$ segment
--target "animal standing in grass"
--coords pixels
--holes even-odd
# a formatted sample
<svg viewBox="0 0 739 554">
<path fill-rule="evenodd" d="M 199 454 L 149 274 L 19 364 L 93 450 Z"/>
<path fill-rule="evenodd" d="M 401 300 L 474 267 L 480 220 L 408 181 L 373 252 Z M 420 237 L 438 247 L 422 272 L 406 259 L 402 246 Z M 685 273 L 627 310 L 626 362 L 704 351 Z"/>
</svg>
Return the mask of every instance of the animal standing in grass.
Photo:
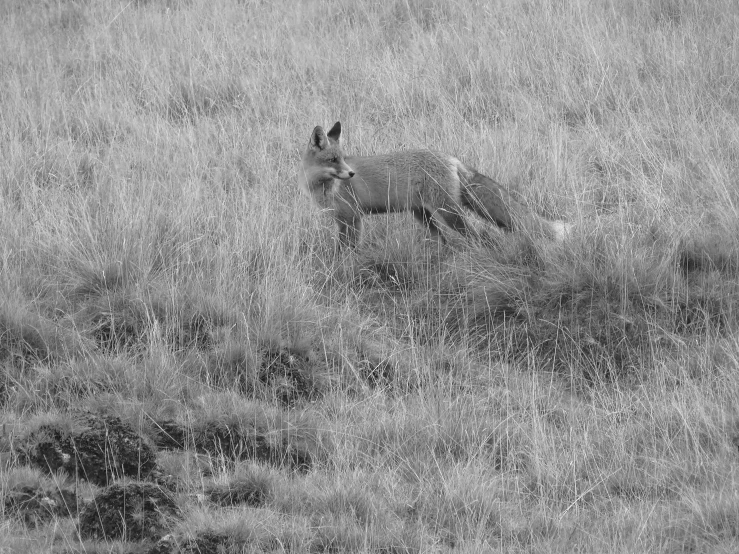
<svg viewBox="0 0 739 554">
<path fill-rule="evenodd" d="M 314 128 L 302 160 L 303 168 L 300 178 L 300 186 L 318 206 L 330 212 L 337 223 L 341 245 L 355 247 L 361 230 L 361 219 L 363 215 L 411 211 L 415 218 L 426 226 L 432 236 L 443 239 L 439 227 L 439 222 L 464 235 L 468 234 L 461 208 L 470 209 L 486 220 L 509 232 L 522 227 L 531 232 L 538 231 L 553 238 L 562 239 L 567 229 L 567 224 L 545 220 L 529 211 L 494 180 L 466 166 L 456 158 L 442 153 L 428 150 L 414 150 L 371 156 L 344 156 L 340 144 L 341 124 L 337 121 L 327 134 L 320 125 Z"/>
</svg>

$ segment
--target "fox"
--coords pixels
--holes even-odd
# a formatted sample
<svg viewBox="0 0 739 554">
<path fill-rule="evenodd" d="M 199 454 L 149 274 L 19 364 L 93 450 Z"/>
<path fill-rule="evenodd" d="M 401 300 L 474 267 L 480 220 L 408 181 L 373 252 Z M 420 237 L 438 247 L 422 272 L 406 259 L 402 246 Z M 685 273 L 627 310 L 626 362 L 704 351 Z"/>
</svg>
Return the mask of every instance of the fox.
<svg viewBox="0 0 739 554">
<path fill-rule="evenodd" d="M 313 201 L 316 205 L 330 214 L 338 226 L 339 246 L 355 248 L 360 236 L 363 216 L 410 211 L 416 220 L 424 226 L 432 236 L 445 243 L 445 238 L 439 227 L 445 226 L 463 236 L 471 235 L 462 212 L 466 208 L 507 233 L 521 228 L 561 241 L 569 228 L 564 222 L 547 220 L 529 211 L 495 180 L 465 165 L 455 157 L 432 150 L 410 150 L 370 156 L 345 156 L 341 146 L 342 125 L 338 120 L 327 133 L 320 125 L 315 127 L 302 157 L 302 170 L 299 176 L 299 186 Z"/>
</svg>

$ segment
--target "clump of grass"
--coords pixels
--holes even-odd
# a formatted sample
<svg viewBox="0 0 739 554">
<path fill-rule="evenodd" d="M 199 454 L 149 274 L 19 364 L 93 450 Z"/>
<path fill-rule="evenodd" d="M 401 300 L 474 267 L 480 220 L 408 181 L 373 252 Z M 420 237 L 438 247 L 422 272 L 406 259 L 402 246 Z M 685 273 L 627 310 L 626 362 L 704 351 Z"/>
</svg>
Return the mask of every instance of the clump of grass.
<svg viewBox="0 0 739 554">
<path fill-rule="evenodd" d="M 81 355 L 89 349 L 85 340 L 74 330 L 52 320 L 33 310 L 21 300 L 11 301 L 9 295 L 0 306 L 0 359 L 20 368 L 38 363 L 61 362 Z M 12 294 L 18 298 L 18 291 Z"/>
<path fill-rule="evenodd" d="M 172 294 L 164 288 L 146 279 L 141 270 L 126 260 L 106 266 L 102 272 L 86 270 L 81 276 L 80 282 L 73 291 L 77 310 L 73 317 L 78 328 L 93 339 L 102 351 L 108 353 L 126 353 L 139 356 L 145 353 L 153 339 L 162 339 L 175 350 L 194 349 L 207 350 L 214 341 L 214 334 L 220 329 L 233 325 L 233 318 L 224 308 L 206 296 L 182 290 Z"/>
<path fill-rule="evenodd" d="M 422 297 L 413 309 L 419 314 L 420 336 L 429 339 L 447 334 L 457 340 L 465 340 L 481 349 L 496 348 L 504 360 L 520 361 L 534 356 L 537 365 L 578 376 L 586 382 L 634 377 L 652 364 L 655 342 L 669 343 L 675 336 L 704 338 L 716 334 L 726 334 L 735 326 L 739 292 L 733 279 L 719 276 L 705 277 L 698 286 L 681 277 L 673 260 L 674 247 L 663 241 L 664 250 L 654 248 L 649 230 L 617 246 L 612 228 L 603 227 L 569 243 L 560 249 L 541 250 L 537 256 L 540 261 L 532 267 L 525 259 L 475 261 L 466 270 L 463 264 L 449 272 L 435 295 Z"/>
<path fill-rule="evenodd" d="M 285 406 L 293 406 L 318 399 L 332 387 L 336 378 L 325 364 L 315 354 L 304 348 L 284 347 L 267 343 L 261 346 L 251 345 L 247 338 L 238 341 L 230 340 L 208 353 L 205 357 L 197 356 L 188 360 L 188 367 L 200 380 L 217 389 L 238 391 L 249 398 L 276 402 Z"/>
<path fill-rule="evenodd" d="M 262 467 L 254 465 L 238 467 L 233 477 L 228 479 L 225 483 L 214 482 L 204 489 L 204 495 L 213 503 L 222 506 L 248 505 L 256 507 L 264 505 L 272 494 L 274 476 Z"/>
<path fill-rule="evenodd" d="M 25 380 L 23 388 L 32 387 L 37 391 L 38 398 L 57 408 L 62 409 L 73 406 L 82 400 L 105 394 L 118 395 L 131 393 L 140 382 L 136 367 L 128 358 L 113 358 L 92 354 L 83 358 L 39 369 L 34 376 Z M 16 402 L 33 404 L 32 398 L 25 398 L 17 393 Z"/>
<path fill-rule="evenodd" d="M 276 408 L 272 408 L 228 394 L 213 394 L 202 398 L 203 403 L 208 397 L 214 404 L 202 404 L 192 410 L 182 411 L 174 420 L 156 421 L 159 428 L 166 431 L 166 442 L 171 447 L 180 444 L 206 454 L 230 467 L 235 462 L 245 460 L 261 461 L 281 467 L 287 467 L 302 471 L 308 470 L 319 463 L 328 461 L 332 447 L 331 439 L 314 418 L 304 413 L 284 412 Z"/>
</svg>

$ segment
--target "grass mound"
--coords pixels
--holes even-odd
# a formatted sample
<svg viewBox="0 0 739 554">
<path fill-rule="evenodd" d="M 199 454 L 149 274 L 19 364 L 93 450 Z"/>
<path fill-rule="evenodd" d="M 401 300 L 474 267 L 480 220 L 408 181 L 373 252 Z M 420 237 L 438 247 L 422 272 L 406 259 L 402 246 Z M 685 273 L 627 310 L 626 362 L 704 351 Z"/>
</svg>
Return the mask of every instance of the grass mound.
<svg viewBox="0 0 739 554">
<path fill-rule="evenodd" d="M 490 260 L 481 251 L 446 272 L 445 280 L 433 295 L 425 295 L 414 308 L 421 338 L 438 338 L 446 334 L 484 350 L 495 349 L 503 360 L 519 363 L 527 360 L 539 367 L 546 367 L 587 382 L 637 377 L 652 367 L 655 355 L 661 355 L 685 341 L 713 336 L 728 336 L 737 326 L 739 310 L 739 287 L 731 273 L 700 265 L 705 271 L 682 274 L 680 269 L 685 250 L 678 242 L 655 236 L 643 228 L 618 243 L 615 229 L 603 226 L 574 239 L 560 248 L 541 248 L 528 252 L 523 250 L 519 259 L 503 256 Z"/>
<path fill-rule="evenodd" d="M 79 527 L 80 536 L 85 539 L 113 540 L 120 539 L 131 541 L 158 539 L 172 523 L 173 519 L 177 517 L 180 511 L 176 502 L 169 492 L 154 484 L 143 482 L 121 482 L 109 486 L 98 493 L 88 505 L 80 512 Z"/>
<path fill-rule="evenodd" d="M 119 418 L 109 414 L 74 411 L 65 415 L 40 417 L 33 421 L 19 442 L 20 460 L 51 474 L 63 469 L 68 474 L 104 487 L 115 478 L 129 476 L 141 479 L 147 477 L 156 470 L 156 452 L 146 439 Z"/>
</svg>

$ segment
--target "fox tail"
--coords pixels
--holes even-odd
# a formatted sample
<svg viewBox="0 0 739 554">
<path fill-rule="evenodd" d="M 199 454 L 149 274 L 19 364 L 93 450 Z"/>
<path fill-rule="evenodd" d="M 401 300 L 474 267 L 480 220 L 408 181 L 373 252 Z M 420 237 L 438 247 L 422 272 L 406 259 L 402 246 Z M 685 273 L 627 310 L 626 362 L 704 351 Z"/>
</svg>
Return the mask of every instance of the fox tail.
<svg viewBox="0 0 739 554">
<path fill-rule="evenodd" d="M 523 204 L 514 198 L 507 190 L 494 180 L 476 171 L 463 166 L 460 161 L 458 168 L 458 174 L 460 178 L 461 192 L 460 196 L 462 205 L 471 210 L 487 221 L 496 225 L 504 231 L 521 231 L 534 236 L 542 236 L 562 242 L 571 229 L 571 225 L 562 221 L 550 221 L 534 213 Z"/>
</svg>

